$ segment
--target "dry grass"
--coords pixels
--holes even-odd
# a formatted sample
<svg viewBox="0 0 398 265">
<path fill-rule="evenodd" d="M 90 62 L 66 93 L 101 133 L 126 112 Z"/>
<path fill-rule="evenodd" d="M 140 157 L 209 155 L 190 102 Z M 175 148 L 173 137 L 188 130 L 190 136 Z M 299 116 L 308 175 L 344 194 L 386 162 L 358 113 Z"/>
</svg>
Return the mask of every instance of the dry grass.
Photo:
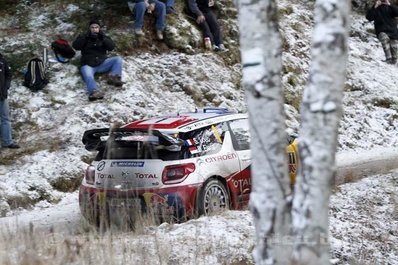
<svg viewBox="0 0 398 265">
<path fill-rule="evenodd" d="M 116 264 L 166 264 L 170 250 L 167 249 L 168 245 L 162 245 L 154 236 L 145 234 L 146 232 L 139 233 L 133 231 L 125 232 L 112 228 L 103 233 L 92 227 L 86 227 L 86 232 L 76 235 L 66 235 L 62 233 L 56 233 L 49 231 L 43 231 L 37 230 L 32 227 L 27 231 L 19 231 L 15 234 L 11 232 L 1 235 L 0 252 L 0 264 L 5 265 L 50 265 L 83 264 L 109 265 Z M 149 242 L 155 243 L 156 248 L 155 255 L 148 249 Z M 136 236 L 138 240 L 130 240 Z"/>
<path fill-rule="evenodd" d="M 84 221 L 81 222 L 79 231 L 73 234 L 52 230 L 45 230 L 36 228 L 32 225 L 24 230 L 16 232 L 9 230 L 0 234 L 0 265 L 64 265 L 68 264 L 85 265 L 147 264 L 155 265 L 178 264 L 205 265 L 217 261 L 217 264 L 249 265 L 254 264 L 249 255 L 237 254 L 232 245 L 228 245 L 227 238 L 223 242 L 210 236 L 209 231 L 205 228 L 206 224 L 197 220 L 187 222 L 187 232 L 176 236 L 168 236 L 174 232 L 177 227 L 173 224 L 164 223 L 158 226 L 154 217 L 149 215 L 141 215 L 137 220 L 134 231 L 128 226 L 118 226 L 112 225 L 106 229 L 98 229 L 88 224 Z"/>
</svg>

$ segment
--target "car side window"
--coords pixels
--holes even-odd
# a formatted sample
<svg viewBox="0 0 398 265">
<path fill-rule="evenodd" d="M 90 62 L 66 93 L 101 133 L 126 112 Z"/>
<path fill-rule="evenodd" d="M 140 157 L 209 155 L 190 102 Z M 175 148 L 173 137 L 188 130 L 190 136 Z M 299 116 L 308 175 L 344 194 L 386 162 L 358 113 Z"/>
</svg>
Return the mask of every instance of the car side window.
<svg viewBox="0 0 398 265">
<path fill-rule="evenodd" d="M 237 150 L 249 150 L 250 148 L 250 141 L 251 141 L 249 128 L 249 124 L 248 119 L 237 119 L 239 120 L 230 121 L 229 125 L 232 133 L 234 137 L 233 145 L 236 151 Z"/>
<path fill-rule="evenodd" d="M 189 147 L 189 151 L 191 156 L 199 156 L 215 154 L 221 150 L 222 145 L 225 132 L 228 128 L 226 123 L 222 122 L 224 123 L 214 124 L 210 126 L 193 131 L 186 139 L 186 142 Z"/>
</svg>

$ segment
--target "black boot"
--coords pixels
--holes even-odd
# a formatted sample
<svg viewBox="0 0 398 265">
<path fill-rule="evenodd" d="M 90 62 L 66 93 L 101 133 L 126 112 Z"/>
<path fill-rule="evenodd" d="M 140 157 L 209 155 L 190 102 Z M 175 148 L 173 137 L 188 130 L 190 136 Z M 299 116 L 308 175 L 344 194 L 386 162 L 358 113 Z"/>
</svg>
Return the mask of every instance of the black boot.
<svg viewBox="0 0 398 265">
<path fill-rule="evenodd" d="M 95 90 L 89 95 L 89 101 L 93 101 L 97 100 L 102 99 L 104 98 L 104 94 L 101 91 Z"/>
<path fill-rule="evenodd" d="M 108 81 L 106 82 L 110 85 L 112 85 L 118 87 L 124 86 L 122 85 L 125 84 L 121 81 L 121 77 L 119 76 L 113 75 L 109 75 Z"/>
</svg>

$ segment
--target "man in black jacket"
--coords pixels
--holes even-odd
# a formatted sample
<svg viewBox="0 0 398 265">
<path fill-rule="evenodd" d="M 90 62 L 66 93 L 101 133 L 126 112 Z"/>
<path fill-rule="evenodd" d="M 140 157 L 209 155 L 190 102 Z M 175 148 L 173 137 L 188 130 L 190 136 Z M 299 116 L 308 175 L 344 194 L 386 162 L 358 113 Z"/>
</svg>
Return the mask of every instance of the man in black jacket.
<svg viewBox="0 0 398 265">
<path fill-rule="evenodd" d="M 20 148 L 19 145 L 15 144 L 12 139 L 11 128 L 11 123 L 9 117 L 9 107 L 7 97 L 8 99 L 8 91 L 10 87 L 11 79 L 11 71 L 9 66 L 7 62 L 4 58 L 0 52 L 0 119 L 1 125 L 0 130 L 1 136 L 2 142 L 1 140 L 2 147 L 14 149 Z"/>
<path fill-rule="evenodd" d="M 390 4 L 389 0 L 377 0 L 374 5 L 371 9 L 367 11 L 366 18 L 370 21 L 374 21 L 374 25 L 376 34 L 382 45 L 386 58 L 386 62 L 390 64 L 396 64 L 398 56 L 398 35 L 397 22 L 394 17 L 398 17 L 398 7 L 394 6 Z"/>
<path fill-rule="evenodd" d="M 94 78 L 95 73 L 101 73 L 110 72 L 108 82 L 108 84 L 116 86 L 121 86 L 124 84 L 121 80 L 123 59 L 118 56 L 107 58 L 107 51 L 111 51 L 115 48 L 115 44 L 112 39 L 103 32 L 100 28 L 100 24 L 98 20 L 92 20 L 89 24 L 89 31 L 80 34 L 72 44 L 73 48 L 81 51 L 81 66 L 80 70 L 87 87 L 87 91 L 89 95 L 89 100 L 91 101 L 104 98 L 104 95 L 98 88 Z"/>
<path fill-rule="evenodd" d="M 214 4 L 215 6 L 214 0 L 186 0 L 188 7 L 190 15 L 196 20 L 196 22 L 201 29 L 203 33 L 205 41 L 205 47 L 206 45 L 206 39 L 210 39 L 210 47 L 205 48 L 212 48 L 215 51 L 225 51 L 226 49 L 224 45 L 221 32 L 214 9 Z M 213 46 L 211 47 L 211 43 Z"/>
</svg>

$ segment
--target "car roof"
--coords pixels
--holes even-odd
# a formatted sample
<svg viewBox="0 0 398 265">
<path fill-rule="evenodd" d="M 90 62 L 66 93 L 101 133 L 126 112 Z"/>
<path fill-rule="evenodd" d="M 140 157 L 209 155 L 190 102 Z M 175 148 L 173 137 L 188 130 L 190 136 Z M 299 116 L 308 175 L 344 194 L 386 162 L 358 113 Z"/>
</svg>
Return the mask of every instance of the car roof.
<svg viewBox="0 0 398 265">
<path fill-rule="evenodd" d="M 229 111 L 225 109 L 211 108 L 211 111 L 205 111 L 208 109 L 197 110 L 194 112 L 188 112 L 180 113 L 172 115 L 166 115 L 139 120 L 129 123 L 122 127 L 128 128 L 147 129 L 174 132 L 183 132 L 192 130 L 192 129 L 204 127 L 211 124 L 219 122 L 239 118 L 243 118 L 247 115 L 234 113 Z"/>
</svg>

